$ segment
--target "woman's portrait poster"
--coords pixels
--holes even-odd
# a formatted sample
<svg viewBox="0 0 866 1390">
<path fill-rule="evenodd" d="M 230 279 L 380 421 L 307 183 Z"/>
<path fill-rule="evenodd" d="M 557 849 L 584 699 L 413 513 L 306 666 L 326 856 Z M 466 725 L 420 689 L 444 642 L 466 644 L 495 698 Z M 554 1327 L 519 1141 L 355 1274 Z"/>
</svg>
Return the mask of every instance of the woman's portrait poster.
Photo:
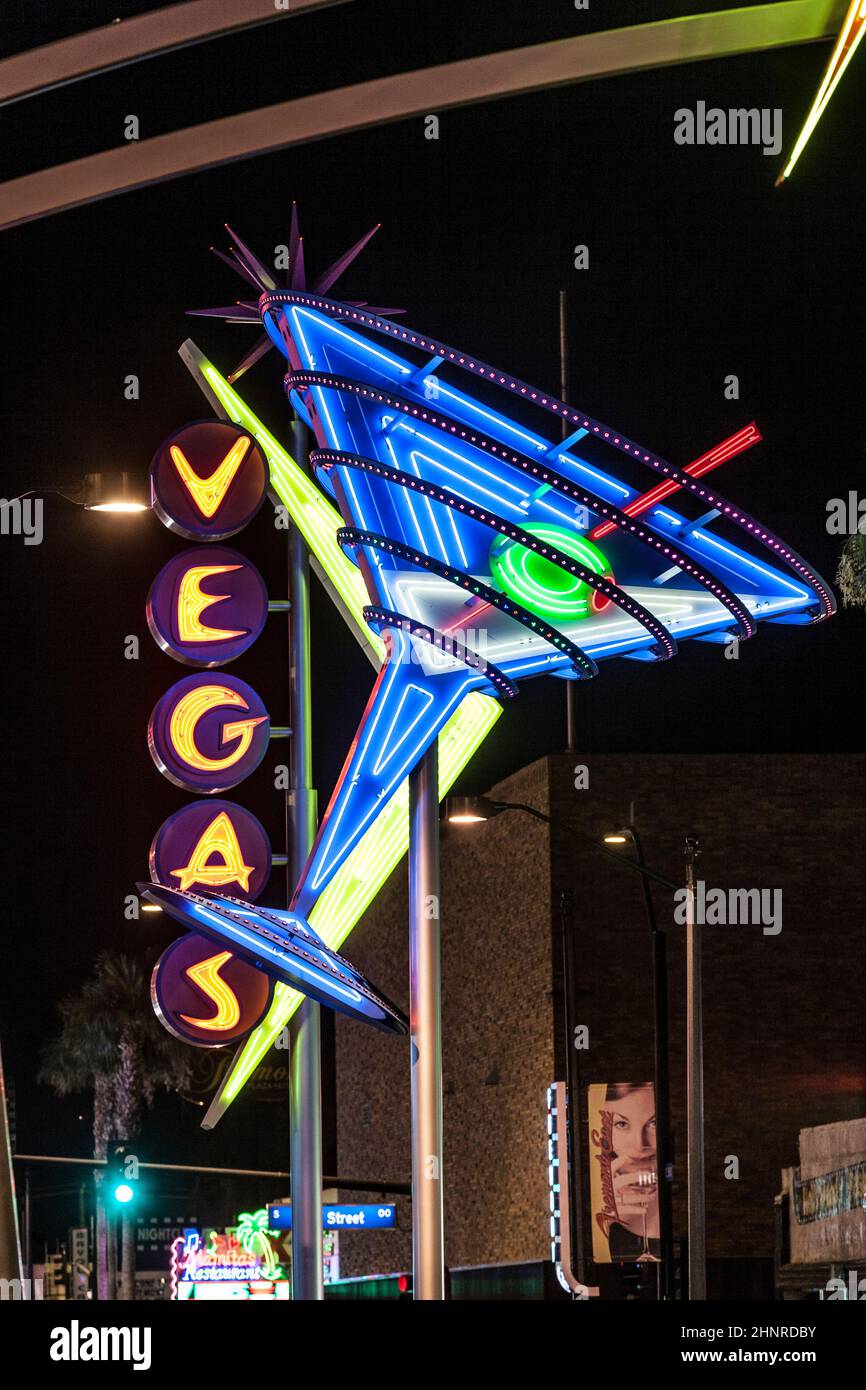
<svg viewBox="0 0 866 1390">
<path fill-rule="evenodd" d="M 589 1123 L 590 1187 L 593 1259 L 598 1263 L 658 1261 L 660 1256 L 654 1089 L 652 1082 L 639 1083 L 593 1084 L 588 1087 Z"/>
</svg>

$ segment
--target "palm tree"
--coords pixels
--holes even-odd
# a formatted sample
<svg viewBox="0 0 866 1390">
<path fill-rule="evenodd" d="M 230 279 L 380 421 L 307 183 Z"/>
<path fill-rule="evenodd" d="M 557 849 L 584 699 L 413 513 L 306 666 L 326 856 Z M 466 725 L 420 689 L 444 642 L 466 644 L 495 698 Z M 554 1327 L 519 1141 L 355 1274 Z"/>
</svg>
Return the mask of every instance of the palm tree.
<svg viewBox="0 0 866 1390">
<path fill-rule="evenodd" d="M 112 1048 L 100 1029 L 93 1027 L 83 997 L 70 996 L 59 1004 L 61 1033 L 43 1048 L 39 1080 L 53 1087 L 57 1095 L 65 1096 L 93 1089 L 93 1145 L 95 1158 L 104 1160 L 113 1125 L 114 1103 L 114 1086 L 111 1072 L 116 1060 Z M 109 1273 L 109 1252 L 108 1223 L 104 1195 L 104 1170 L 96 1169 L 94 1174 L 95 1184 L 97 1243 L 96 1255 L 98 1300 L 105 1300 L 116 1296 Z"/>
<path fill-rule="evenodd" d="M 60 1006 L 61 1034 L 45 1048 L 40 1078 L 62 1095 L 94 1088 L 94 1158 L 104 1158 L 109 1137 L 132 1142 L 139 1137 L 144 1111 L 152 1104 L 157 1088 L 175 1089 L 188 1084 L 190 1067 L 186 1049 L 161 1028 L 150 1007 L 148 983 L 138 960 L 121 953 L 103 952 L 96 960 L 93 976 L 85 982 L 79 994 L 64 1001 Z M 97 1287 L 99 1299 L 112 1297 L 108 1222 L 103 1190 L 104 1171 L 96 1170 L 97 1227 Z M 122 1273 L 120 1295 L 122 1299 L 134 1299 L 134 1246 L 131 1215 L 124 1209 L 122 1220 Z"/>
<path fill-rule="evenodd" d="M 261 1261 L 265 1277 L 273 1280 L 279 1269 L 270 1237 L 268 1213 L 267 1209 L 261 1209 L 253 1213 L 243 1212 L 239 1214 L 236 1233 L 238 1241 L 248 1253 L 258 1255 Z"/>
<path fill-rule="evenodd" d="M 844 603 L 848 606 L 866 607 L 866 535 L 856 532 L 847 540 L 843 548 L 836 576 L 836 581 Z"/>
</svg>

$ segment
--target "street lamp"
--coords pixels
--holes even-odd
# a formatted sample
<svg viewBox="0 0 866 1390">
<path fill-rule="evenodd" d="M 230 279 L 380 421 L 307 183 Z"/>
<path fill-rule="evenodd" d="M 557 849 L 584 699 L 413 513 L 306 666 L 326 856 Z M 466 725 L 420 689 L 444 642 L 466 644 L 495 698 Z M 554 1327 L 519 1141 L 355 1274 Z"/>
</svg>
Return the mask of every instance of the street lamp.
<svg viewBox="0 0 866 1390">
<path fill-rule="evenodd" d="M 594 836 L 554 818 L 526 803 L 505 802 L 482 796 L 453 796 L 445 799 L 443 817 L 450 824 L 463 825 L 484 822 L 508 811 L 520 811 L 550 826 L 556 825 L 564 829 L 575 838 L 590 844 L 600 853 L 622 865 L 674 892 L 680 891 L 676 885 L 641 862 L 625 859 Z"/>
<path fill-rule="evenodd" d="M 58 485 L 35 486 L 25 490 L 9 501 L 14 502 L 37 493 L 54 493 L 89 511 L 122 514 L 132 514 L 150 510 L 150 501 L 144 488 L 125 471 L 119 470 L 86 473 L 81 479 Z"/>
<path fill-rule="evenodd" d="M 666 1178 L 669 1142 L 667 1133 L 669 1124 L 666 1055 L 666 990 L 662 994 L 665 1010 L 659 1011 L 659 979 L 664 980 L 664 934 L 657 932 L 648 882 L 653 881 L 676 893 L 677 886 L 645 865 L 641 848 L 633 829 L 612 832 L 601 841 L 591 835 L 554 818 L 528 804 L 500 801 L 485 797 L 447 797 L 444 806 L 444 819 L 453 826 L 478 824 L 508 811 L 520 811 L 549 826 L 557 825 L 565 829 L 575 838 L 591 844 L 596 851 L 641 874 L 653 937 L 655 1028 L 656 1109 L 660 1107 L 660 1095 L 665 1106 L 661 1141 L 657 1122 L 657 1162 L 660 1175 L 660 1242 L 662 1253 L 660 1272 L 660 1295 L 670 1288 L 672 1280 L 670 1232 L 670 1195 Z M 582 1228 L 578 1215 L 578 1180 L 582 1154 L 578 1121 L 579 1100 L 574 1077 L 573 1046 L 574 1000 L 572 954 L 569 948 L 570 911 L 562 910 L 561 922 L 564 981 L 564 1010 L 566 1030 L 566 1083 L 568 1095 L 569 1131 L 572 1160 L 568 1170 L 570 1206 L 575 1222 L 574 1243 L 578 1256 L 578 1279 L 584 1281 Z M 636 859 L 625 858 L 610 846 L 626 844 L 630 840 L 636 845 Z M 663 1065 L 659 1074 L 659 1047 L 664 1049 Z M 662 1206 L 667 1207 L 667 1225 L 663 1225 Z M 660 976 L 657 970 L 657 951 L 662 971 Z"/>
</svg>

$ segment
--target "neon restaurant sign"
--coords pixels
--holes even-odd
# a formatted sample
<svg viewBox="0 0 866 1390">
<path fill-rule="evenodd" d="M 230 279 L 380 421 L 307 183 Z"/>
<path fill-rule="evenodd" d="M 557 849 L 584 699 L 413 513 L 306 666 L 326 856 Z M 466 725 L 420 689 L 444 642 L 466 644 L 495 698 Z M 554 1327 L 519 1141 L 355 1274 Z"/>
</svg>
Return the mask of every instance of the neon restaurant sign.
<svg viewBox="0 0 866 1390">
<path fill-rule="evenodd" d="M 242 1298 L 289 1298 L 289 1282 L 267 1225 L 268 1211 L 262 1209 L 256 1212 L 239 1214 L 237 1226 L 224 1232 L 213 1230 L 202 1235 L 197 1231 L 188 1231 L 172 1243 L 170 1262 L 171 1298 L 175 1300 Z"/>
<path fill-rule="evenodd" d="M 241 1299 L 287 1300 L 290 1296 L 291 1248 L 291 1206 L 276 1206 L 238 1214 L 236 1225 L 223 1232 L 187 1230 L 172 1243 L 170 1261 L 170 1297 L 178 1301 L 217 1301 Z M 367 1207 L 326 1206 L 323 1210 L 323 1230 L 322 1239 L 324 1283 L 331 1283 L 339 1279 L 339 1230 L 365 1224 L 357 1216 L 375 1210 Z M 376 1221 L 371 1217 L 366 1224 L 380 1227 L 394 1227 L 394 1207 L 376 1207 Z M 343 1219 L 332 1219 L 336 1213 Z"/>
<path fill-rule="evenodd" d="M 459 348 L 393 320 L 393 312 L 330 296 L 333 281 L 369 238 L 365 238 L 309 285 L 294 211 L 285 287 L 234 233 L 228 260 L 258 294 L 228 307 L 194 312 L 264 329 L 232 380 L 274 345 L 286 360 L 285 389 L 292 408 L 315 434 L 315 486 L 219 372 L 189 343 L 187 361 L 206 393 L 231 422 L 253 434 L 267 455 L 273 488 L 304 535 L 335 596 L 380 660 L 380 671 L 293 898 L 291 909 L 337 949 L 406 848 L 406 778 L 425 750 L 438 739 L 442 795 L 496 720 L 501 702 L 517 697 L 521 682 L 547 673 L 578 681 L 597 679 L 604 661 L 667 662 L 687 640 L 728 645 L 753 639 L 761 622 L 807 627 L 835 613 L 834 595 L 817 571 L 780 537 L 717 489 L 712 475 L 721 465 L 761 442 L 754 422 L 680 466 L 580 409 Z M 240 1050 L 207 1124 L 233 1102 L 301 999 L 278 983 L 268 1016 Z"/>
</svg>

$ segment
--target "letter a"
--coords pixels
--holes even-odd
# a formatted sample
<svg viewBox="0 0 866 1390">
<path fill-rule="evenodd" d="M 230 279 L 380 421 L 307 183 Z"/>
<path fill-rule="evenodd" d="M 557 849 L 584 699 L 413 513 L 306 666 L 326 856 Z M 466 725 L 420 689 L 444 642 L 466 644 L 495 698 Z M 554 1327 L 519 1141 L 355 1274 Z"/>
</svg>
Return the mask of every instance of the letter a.
<svg viewBox="0 0 866 1390">
<path fill-rule="evenodd" d="M 236 882 L 244 892 L 248 892 L 250 876 L 255 866 L 246 865 L 233 822 L 227 812 L 223 811 L 218 814 L 201 835 L 186 865 L 170 871 L 172 876 L 179 879 L 179 888 L 186 892 L 194 883 L 214 888 Z M 212 855 L 220 855 L 218 863 L 209 863 Z"/>
</svg>

